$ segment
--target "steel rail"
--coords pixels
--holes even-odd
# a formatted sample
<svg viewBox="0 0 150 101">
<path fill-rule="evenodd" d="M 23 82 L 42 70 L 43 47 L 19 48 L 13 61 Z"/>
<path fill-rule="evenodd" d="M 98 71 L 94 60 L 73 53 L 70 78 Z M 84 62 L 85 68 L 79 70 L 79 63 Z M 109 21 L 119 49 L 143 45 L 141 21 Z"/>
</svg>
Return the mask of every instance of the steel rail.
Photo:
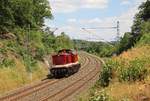
<svg viewBox="0 0 150 101">
<path fill-rule="evenodd" d="M 75 85 L 79 83 L 77 82 L 79 82 L 89 75 L 96 71 L 98 72 L 95 73 L 94 74 L 94 75 L 87 80 L 81 85 L 76 89 L 74 90 L 72 90 L 72 92 L 67 94 L 67 95 L 60 99 L 58 100 L 61 101 L 65 99 L 65 98 L 71 95 L 72 95 L 73 91 L 74 93 L 75 91 L 83 86 L 89 81 L 96 76 L 97 73 L 98 75 L 99 71 L 96 70 L 98 69 L 94 68 L 94 69 L 79 79 L 75 81 L 69 85 L 58 92 L 52 95 L 47 97 L 47 98 L 42 99 L 41 101 L 48 101 L 48 99 L 50 99 L 60 94 L 60 93 L 64 93 L 63 92 L 71 87 L 75 86 Z M 93 64 L 92 64 L 88 66 L 93 66 Z M 93 62 L 95 62 L 94 60 Z"/>
<path fill-rule="evenodd" d="M 52 85 L 60 81 L 64 80 L 64 77 L 63 79 L 59 79 L 58 81 L 58 79 L 50 80 L 41 81 L 40 83 L 33 86 L 28 87 L 22 90 L 15 92 L 11 94 L 9 94 L 0 98 L 0 101 L 9 100 L 14 100 L 14 101 L 22 98 L 23 97 L 27 96 L 33 93 L 41 90 L 47 87 L 48 86 Z M 85 66 L 89 64 L 86 64 L 89 62 L 89 58 L 87 57 L 83 57 L 86 58 L 84 64 L 83 64 L 81 69 L 84 69 L 82 68 L 87 67 Z"/>
</svg>

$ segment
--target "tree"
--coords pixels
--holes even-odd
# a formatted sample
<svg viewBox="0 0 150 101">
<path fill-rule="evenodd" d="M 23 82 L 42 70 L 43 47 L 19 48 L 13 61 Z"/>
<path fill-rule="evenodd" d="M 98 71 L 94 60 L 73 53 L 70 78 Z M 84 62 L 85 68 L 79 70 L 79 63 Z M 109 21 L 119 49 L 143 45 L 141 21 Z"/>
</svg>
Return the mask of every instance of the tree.
<svg viewBox="0 0 150 101">
<path fill-rule="evenodd" d="M 138 15 L 141 19 L 141 20 L 148 21 L 150 18 L 150 0 L 148 0 L 142 4 L 139 8 L 140 8 L 140 11 Z"/>
<path fill-rule="evenodd" d="M 12 28 L 14 25 L 14 21 L 13 12 L 12 12 L 10 0 L 0 0 L 0 34 L 4 33 L 9 32 L 9 29 L 13 29 Z"/>
<path fill-rule="evenodd" d="M 73 48 L 73 43 L 71 39 L 68 37 L 70 36 L 68 36 L 63 32 L 62 31 L 61 35 L 60 35 L 56 37 L 56 41 L 55 45 L 57 45 L 57 50 L 59 50 L 63 48 Z"/>
<path fill-rule="evenodd" d="M 31 28 L 34 27 L 32 28 L 38 27 L 42 27 L 44 23 L 44 19 L 46 18 L 50 18 L 51 20 L 52 16 L 50 6 L 47 0 L 14 0 L 10 3 L 12 3 L 12 8 L 14 12 L 13 13 L 15 20 L 15 24 L 20 27 L 22 28 L 27 27 L 28 27 L 29 24 Z"/>
<path fill-rule="evenodd" d="M 124 51 L 125 51 L 130 48 L 131 48 L 132 44 L 131 46 L 131 40 L 132 36 L 130 32 L 126 32 L 123 37 L 122 39 L 121 37 L 121 39 L 117 47 L 118 47 L 117 52 L 117 54 L 119 54 Z"/>
<path fill-rule="evenodd" d="M 134 23 L 132 27 L 132 36 L 133 34 L 132 41 L 133 39 L 132 44 L 133 44 L 137 41 L 139 40 L 142 35 L 141 31 L 142 27 L 142 25 L 145 21 L 146 22 L 150 20 L 150 0 L 145 1 L 147 2 L 143 2 L 139 8 L 139 14 L 138 12 L 135 16 Z"/>
<path fill-rule="evenodd" d="M 13 31 L 14 28 L 18 28 L 18 27 L 23 29 L 24 28 L 28 28 L 29 24 L 31 28 L 35 28 L 37 29 L 41 28 L 44 24 L 44 19 L 47 18 L 52 19 L 51 9 L 48 1 L 46 0 L 0 0 L 1 4 L 0 2 L 0 33 L 4 33 L 8 32 Z"/>
<path fill-rule="evenodd" d="M 33 0 L 34 8 L 33 16 L 35 17 L 35 21 L 38 26 L 43 26 L 44 22 L 44 20 L 45 18 L 50 19 L 54 18 L 53 17 L 52 15 L 50 6 L 48 1 L 46 0 Z"/>
</svg>

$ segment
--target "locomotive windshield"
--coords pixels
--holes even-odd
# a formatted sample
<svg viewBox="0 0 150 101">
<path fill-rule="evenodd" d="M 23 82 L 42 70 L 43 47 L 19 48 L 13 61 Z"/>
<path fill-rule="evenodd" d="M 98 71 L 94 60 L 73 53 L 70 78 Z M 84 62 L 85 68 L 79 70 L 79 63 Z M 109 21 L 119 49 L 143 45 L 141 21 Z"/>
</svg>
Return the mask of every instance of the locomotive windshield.
<svg viewBox="0 0 150 101">
<path fill-rule="evenodd" d="M 59 50 L 58 53 L 72 53 L 72 50 L 70 49 L 61 49 L 63 50 Z"/>
</svg>

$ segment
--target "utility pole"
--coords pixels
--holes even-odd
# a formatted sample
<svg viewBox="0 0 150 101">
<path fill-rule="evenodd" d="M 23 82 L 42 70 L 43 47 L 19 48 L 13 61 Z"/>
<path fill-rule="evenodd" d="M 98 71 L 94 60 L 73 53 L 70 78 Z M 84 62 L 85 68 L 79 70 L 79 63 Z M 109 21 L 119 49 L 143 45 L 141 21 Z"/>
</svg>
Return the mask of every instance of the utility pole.
<svg viewBox="0 0 150 101">
<path fill-rule="evenodd" d="M 117 40 L 119 40 L 120 36 L 120 23 L 121 22 L 117 21 Z"/>
<path fill-rule="evenodd" d="M 31 30 L 30 25 L 29 23 L 27 30 L 25 31 L 26 33 L 26 38 L 25 42 L 26 48 L 26 53 L 24 57 L 24 62 L 26 67 L 27 73 L 28 71 L 30 81 L 32 81 L 32 73 L 31 62 L 30 49 L 30 28 Z"/>
</svg>

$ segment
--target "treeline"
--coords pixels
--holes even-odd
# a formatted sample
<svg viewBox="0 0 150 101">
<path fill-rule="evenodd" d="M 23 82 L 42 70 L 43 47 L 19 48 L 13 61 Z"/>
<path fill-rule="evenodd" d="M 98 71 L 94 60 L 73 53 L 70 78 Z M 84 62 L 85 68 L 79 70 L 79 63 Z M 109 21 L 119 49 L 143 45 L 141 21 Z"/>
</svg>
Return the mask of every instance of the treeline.
<svg viewBox="0 0 150 101">
<path fill-rule="evenodd" d="M 72 48 L 72 42 L 68 36 L 63 32 L 58 36 L 55 36 L 53 32 L 48 28 L 44 26 L 44 22 L 46 18 L 52 20 L 53 18 L 48 0 L 0 0 L 0 78 L 0 94 L 13 89 L 17 88 L 23 85 L 31 82 L 36 80 L 40 80 L 44 78 L 48 73 L 48 69 L 46 63 L 50 61 L 50 54 L 53 53 L 62 48 Z"/>
<path fill-rule="evenodd" d="M 42 27 L 44 23 L 44 19 L 47 18 L 52 19 L 51 9 L 48 1 L 46 0 L 1 0 L 0 7 L 0 12 L 1 10 L 0 17 L 0 33 L 3 33 L 12 32 L 17 28 L 26 29 L 30 26 L 33 29 L 38 29 L 42 28 Z"/>
<path fill-rule="evenodd" d="M 125 51 L 130 48 L 133 47 L 138 44 L 149 44 L 150 42 L 150 1 L 148 0 L 147 1 L 142 3 L 139 7 L 139 12 L 135 15 L 134 20 L 134 22 L 131 28 L 131 32 L 127 32 L 125 33 L 123 38 L 121 38 L 120 43 L 119 41 L 117 53 L 121 53 L 121 52 Z"/>
<path fill-rule="evenodd" d="M 43 61 L 43 58 L 51 53 L 63 48 L 71 48 L 73 47 L 73 43 L 69 37 L 63 32 L 58 36 L 55 36 L 53 32 L 49 28 L 44 25 L 44 19 L 48 19 L 52 20 L 53 18 L 51 11 L 50 5 L 48 1 L 49 0 L 1 0 L 0 7 L 0 58 L 1 56 L 0 62 L 0 66 L 1 68 L 10 66 L 6 64 L 11 64 L 10 62 L 6 62 L 4 61 L 9 61 L 13 62 L 9 58 L 8 53 L 12 52 L 13 56 L 14 54 L 19 58 L 24 61 L 24 63 L 26 66 L 28 71 L 32 71 L 32 67 L 38 62 L 36 61 Z"/>
<path fill-rule="evenodd" d="M 106 42 L 108 43 L 104 42 L 96 42 L 92 41 L 78 40 L 74 40 L 75 47 L 77 47 L 79 51 L 80 50 L 87 51 L 87 52 L 96 54 L 97 55 L 101 57 L 106 57 L 107 56 L 108 57 L 116 54 L 114 53 L 115 49 L 115 46 L 116 42 Z"/>
</svg>

